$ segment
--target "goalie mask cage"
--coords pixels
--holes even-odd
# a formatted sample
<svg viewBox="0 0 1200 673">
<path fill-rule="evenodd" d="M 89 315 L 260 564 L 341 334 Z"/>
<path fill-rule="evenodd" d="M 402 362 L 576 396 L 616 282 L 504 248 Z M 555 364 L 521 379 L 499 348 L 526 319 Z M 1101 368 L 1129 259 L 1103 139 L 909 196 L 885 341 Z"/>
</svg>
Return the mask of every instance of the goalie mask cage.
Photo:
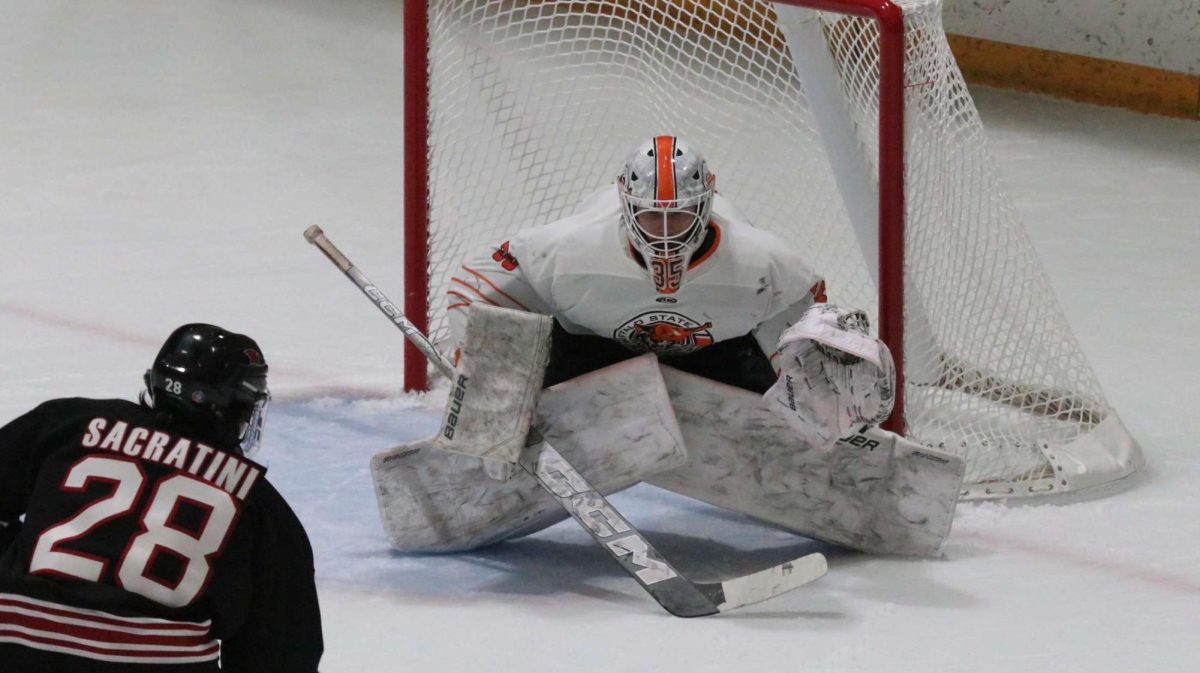
<svg viewBox="0 0 1200 673">
<path fill-rule="evenodd" d="M 1003 190 L 977 113 L 944 36 L 939 0 L 804 0 L 782 3 L 735 0 L 433 0 L 405 2 L 406 313 L 438 343 L 447 338 L 445 290 L 462 262 L 521 229 L 562 218 L 587 192 L 614 181 L 628 152 L 642 139 L 665 132 L 685 137 L 704 154 L 717 177 L 717 185 L 754 223 L 796 245 L 827 280 L 831 302 L 867 310 L 880 337 L 892 348 L 901 377 L 897 410 L 887 426 L 921 443 L 963 455 L 968 468 L 964 498 L 997 498 L 1072 491 L 1122 478 L 1141 466 L 1141 451 L 1109 406 L 1056 301 L 1035 253 Z M 425 389 L 427 372 L 422 356 L 410 348 L 405 361 L 406 389 Z"/>
</svg>

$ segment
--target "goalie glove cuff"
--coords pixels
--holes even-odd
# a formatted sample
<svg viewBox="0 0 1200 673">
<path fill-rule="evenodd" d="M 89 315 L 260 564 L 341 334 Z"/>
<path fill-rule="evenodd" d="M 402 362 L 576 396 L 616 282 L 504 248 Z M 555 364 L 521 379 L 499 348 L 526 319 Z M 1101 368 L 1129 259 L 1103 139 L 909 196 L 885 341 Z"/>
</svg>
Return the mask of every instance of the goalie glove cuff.
<svg viewBox="0 0 1200 673">
<path fill-rule="evenodd" d="M 887 349 L 882 343 L 869 335 L 869 321 L 864 311 L 842 309 L 832 304 L 822 303 L 811 306 L 801 318 L 781 335 L 778 347 L 779 354 L 784 357 L 789 350 L 809 341 L 822 345 L 830 358 L 837 359 L 845 364 L 850 364 L 859 359 L 867 360 L 882 369 L 884 364 L 881 352 Z M 828 353 L 829 349 L 840 353 Z"/>
</svg>

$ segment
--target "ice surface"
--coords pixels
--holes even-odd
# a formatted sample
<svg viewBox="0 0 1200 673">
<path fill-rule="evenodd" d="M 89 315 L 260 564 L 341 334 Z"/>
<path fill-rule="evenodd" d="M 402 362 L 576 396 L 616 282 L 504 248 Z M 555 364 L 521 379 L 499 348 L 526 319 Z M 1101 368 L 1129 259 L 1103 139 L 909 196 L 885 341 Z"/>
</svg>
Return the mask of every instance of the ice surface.
<svg viewBox="0 0 1200 673">
<path fill-rule="evenodd" d="M 431 433 L 437 422 L 437 394 L 415 399 L 399 395 L 401 337 L 300 234 L 316 222 L 394 299 L 401 297 L 402 4 L 383 0 L 174 0 L 170 2 L 1 0 L 0 10 L 0 423 L 53 396 L 133 397 L 161 339 L 181 321 L 206 320 L 257 336 L 272 366 L 273 403 L 264 452 L 271 476 L 307 524 L 315 549 L 328 644 L 322 671 L 721 672 L 1189 672 L 1200 670 L 1200 466 L 1197 456 L 1200 343 L 1200 124 L 983 89 L 974 91 L 1003 171 L 1078 336 L 1114 406 L 1144 447 L 1150 467 L 1106 498 L 1042 506 L 964 505 L 942 560 L 880 559 L 833 551 L 827 577 L 780 599 L 715 618 L 679 620 L 662 611 L 569 521 L 524 540 L 461 556 L 404 557 L 390 552 L 377 519 L 366 463 L 371 454 L 400 441 Z M 682 569 L 704 579 L 754 570 L 810 550 L 815 544 L 649 487 L 637 487 L 612 499 Z"/>
</svg>

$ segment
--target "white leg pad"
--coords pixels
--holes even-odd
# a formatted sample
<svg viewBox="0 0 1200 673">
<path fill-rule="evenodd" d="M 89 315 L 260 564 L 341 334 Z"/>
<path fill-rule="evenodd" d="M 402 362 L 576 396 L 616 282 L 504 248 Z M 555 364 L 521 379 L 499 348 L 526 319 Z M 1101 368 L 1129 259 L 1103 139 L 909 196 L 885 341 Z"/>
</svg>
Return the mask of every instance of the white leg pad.
<svg viewBox="0 0 1200 673">
<path fill-rule="evenodd" d="M 690 457 L 687 465 L 649 478 L 652 484 L 757 518 L 807 536 L 870 553 L 936 556 L 950 529 L 964 474 L 964 462 L 956 456 L 921 446 L 886 431 L 873 429 L 841 439 L 831 450 L 811 449 L 753 393 L 664 367 L 663 372 Z"/>
<path fill-rule="evenodd" d="M 466 550 L 538 530 L 568 516 L 528 473 L 518 471 L 504 483 L 492 480 L 484 472 L 484 459 L 436 450 L 431 439 L 389 449 L 373 457 L 371 467 L 383 526 L 394 546 L 404 552 L 446 552 Z M 655 356 L 646 355 L 567 381 L 542 392 L 533 421 L 549 442 L 601 492 L 607 495 L 635 484 L 649 476 L 685 464 L 688 456 Z"/>
<path fill-rule="evenodd" d="M 523 449 L 548 360 L 552 319 L 544 315 L 489 306 L 480 302 L 469 306 L 468 322 L 458 365 L 440 430 L 435 440 L 437 447 L 445 451 L 515 463 Z"/>
</svg>

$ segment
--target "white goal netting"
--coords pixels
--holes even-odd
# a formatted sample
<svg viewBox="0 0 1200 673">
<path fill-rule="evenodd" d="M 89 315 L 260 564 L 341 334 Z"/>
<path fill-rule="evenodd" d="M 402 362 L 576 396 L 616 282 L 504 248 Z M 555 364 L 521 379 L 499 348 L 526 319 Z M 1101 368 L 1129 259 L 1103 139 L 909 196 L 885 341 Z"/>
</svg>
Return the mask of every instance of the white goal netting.
<svg viewBox="0 0 1200 673">
<path fill-rule="evenodd" d="M 879 30 L 876 20 L 759 2 L 711 0 L 438 0 L 429 3 L 429 285 L 431 336 L 445 338 L 444 293 L 452 271 L 463 261 L 518 230 L 567 215 L 582 195 L 614 180 L 628 151 L 640 140 L 661 133 L 681 135 L 702 151 L 717 176 L 717 186 L 756 223 L 796 245 L 828 280 L 830 300 L 878 315 L 877 260 L 882 251 L 878 240 Z M 938 0 L 899 0 L 905 29 L 905 150 L 904 353 L 909 437 L 966 456 L 970 497 L 1001 497 L 1078 489 L 1123 477 L 1140 466 L 1140 452 L 1107 402 L 1060 309 L 1026 235 L 1000 184 L 979 118 L 944 37 Z"/>
</svg>

